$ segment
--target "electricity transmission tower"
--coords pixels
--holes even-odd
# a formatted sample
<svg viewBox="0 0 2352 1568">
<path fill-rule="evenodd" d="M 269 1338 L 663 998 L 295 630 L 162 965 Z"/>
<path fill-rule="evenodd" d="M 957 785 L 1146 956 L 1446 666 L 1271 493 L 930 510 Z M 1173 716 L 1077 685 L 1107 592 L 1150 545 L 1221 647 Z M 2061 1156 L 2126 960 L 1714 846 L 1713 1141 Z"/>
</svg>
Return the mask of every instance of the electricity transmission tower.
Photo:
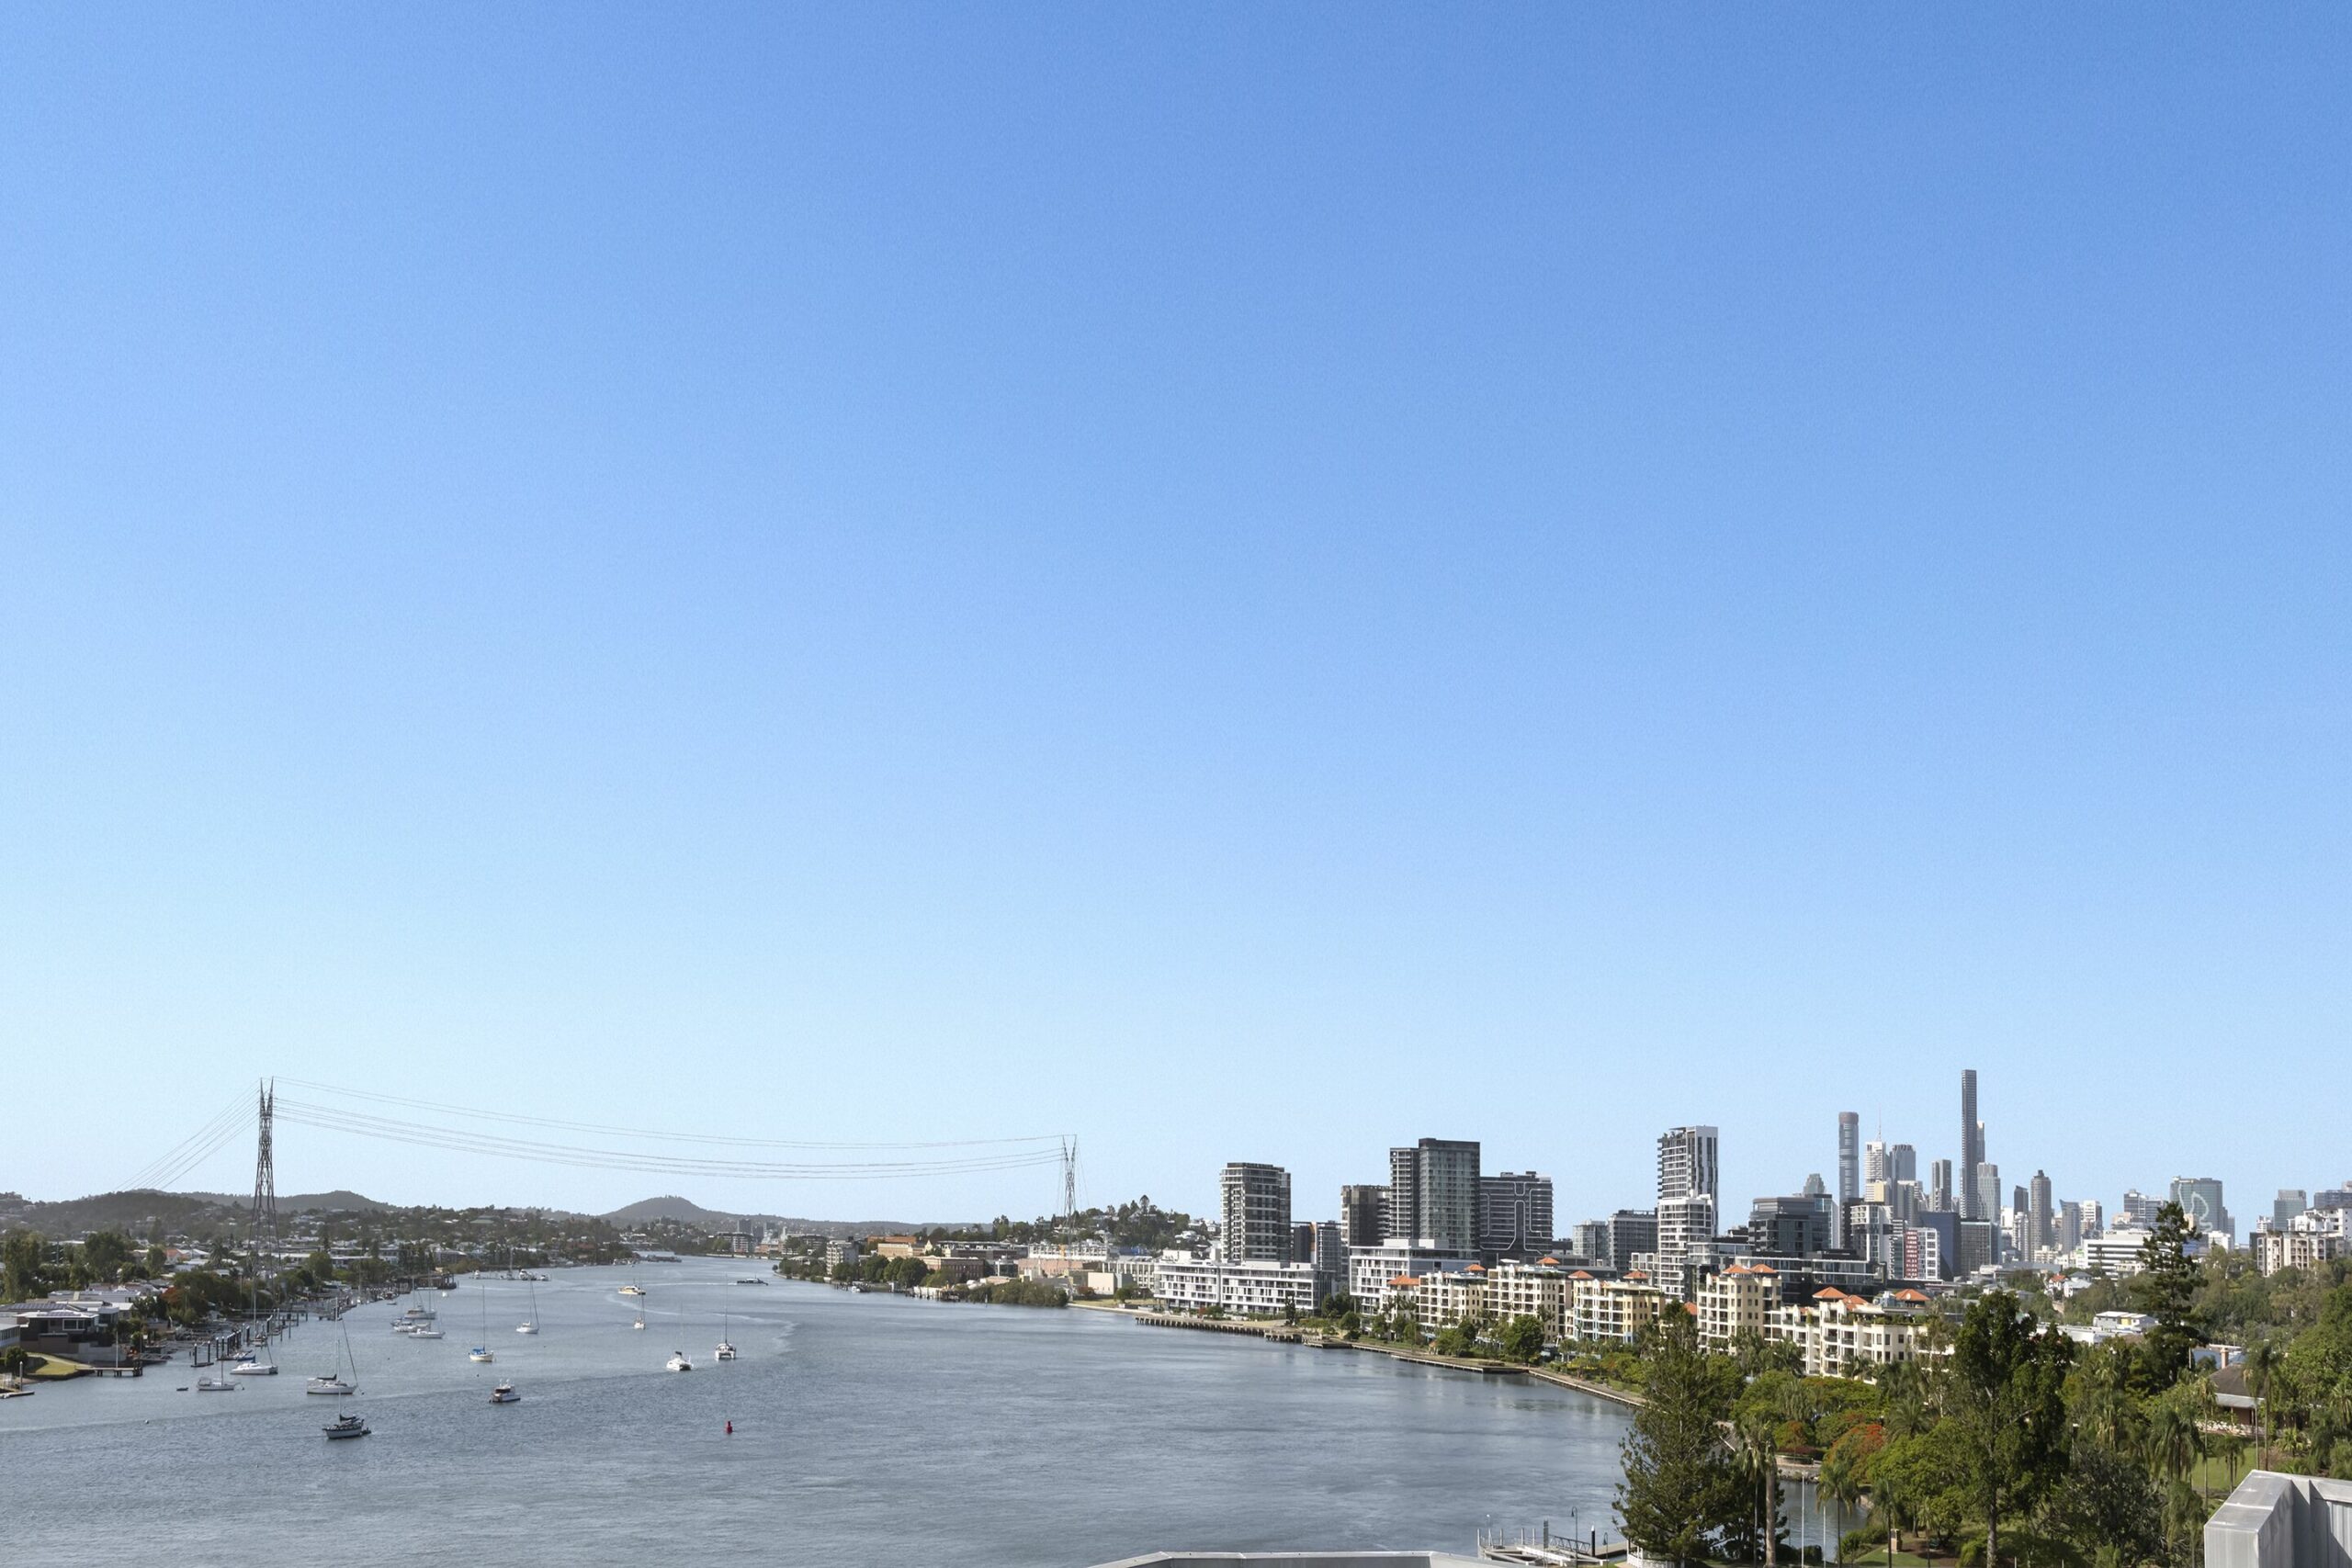
<svg viewBox="0 0 2352 1568">
<path fill-rule="evenodd" d="M 252 1243 L 258 1248 L 266 1235 L 273 1251 L 277 1238 L 277 1202 L 275 1190 L 273 1146 L 274 1084 L 264 1079 L 259 1086 L 257 1153 L 251 1219 Z"/>
<path fill-rule="evenodd" d="M 1078 1142 L 1074 1134 L 1061 1138 L 1062 1191 L 1061 1208 L 1065 1247 L 1075 1240 L 1078 1229 L 1077 1217 L 1076 1175 L 1078 1152 Z"/>
</svg>

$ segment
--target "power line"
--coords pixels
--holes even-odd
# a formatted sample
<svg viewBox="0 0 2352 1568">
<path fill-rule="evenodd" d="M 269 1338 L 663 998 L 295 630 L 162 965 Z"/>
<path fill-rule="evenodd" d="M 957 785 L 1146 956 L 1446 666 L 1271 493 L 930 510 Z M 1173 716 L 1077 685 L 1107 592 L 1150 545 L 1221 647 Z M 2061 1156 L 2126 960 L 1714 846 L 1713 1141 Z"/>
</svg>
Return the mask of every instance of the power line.
<svg viewBox="0 0 2352 1568">
<path fill-rule="evenodd" d="M 430 1111 L 478 1120 L 605 1135 L 714 1145 L 822 1150 L 887 1150 L 1057 1144 L 1057 1134 L 1044 1134 L 979 1139 L 880 1142 L 835 1142 L 752 1138 L 599 1124 L 477 1109 L 288 1077 L 274 1080 L 336 1097 Z"/>
<path fill-rule="evenodd" d="M 691 1176 L 774 1180 L 887 1179 L 1031 1168 L 1052 1165 L 1062 1156 L 1057 1147 L 1042 1145 L 965 1156 L 887 1161 L 784 1162 L 691 1157 L 644 1151 L 549 1143 L 390 1118 L 282 1098 L 275 1103 L 278 1119 L 288 1123 L 414 1145 L 568 1166 Z"/>
</svg>

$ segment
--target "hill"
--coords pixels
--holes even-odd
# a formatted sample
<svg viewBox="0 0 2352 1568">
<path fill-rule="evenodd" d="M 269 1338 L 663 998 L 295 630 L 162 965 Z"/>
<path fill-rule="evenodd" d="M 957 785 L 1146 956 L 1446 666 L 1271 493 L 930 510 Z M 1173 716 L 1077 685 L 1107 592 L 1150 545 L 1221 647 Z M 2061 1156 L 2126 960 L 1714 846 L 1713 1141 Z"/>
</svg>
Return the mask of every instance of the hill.
<svg viewBox="0 0 2352 1568">
<path fill-rule="evenodd" d="M 969 1222 L 911 1222 L 886 1219 L 854 1221 L 822 1220 L 763 1213 L 731 1213 L 707 1210 L 682 1196 L 672 1194 L 650 1198 L 596 1217 L 625 1229 L 663 1221 L 690 1224 L 707 1231 L 730 1231 L 741 1224 L 755 1229 L 778 1224 L 793 1234 L 845 1236 L 906 1233 L 944 1224 L 954 1227 Z"/>
</svg>

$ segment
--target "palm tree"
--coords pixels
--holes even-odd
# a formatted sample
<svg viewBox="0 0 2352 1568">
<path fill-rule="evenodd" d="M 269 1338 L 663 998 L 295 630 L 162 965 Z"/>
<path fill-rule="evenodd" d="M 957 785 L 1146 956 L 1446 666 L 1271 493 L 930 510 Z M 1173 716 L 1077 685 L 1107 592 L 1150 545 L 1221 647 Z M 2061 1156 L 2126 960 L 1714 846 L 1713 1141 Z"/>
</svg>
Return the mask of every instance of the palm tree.
<svg viewBox="0 0 2352 1568">
<path fill-rule="evenodd" d="M 2245 1375 L 2255 1402 L 2255 1413 L 2264 1468 L 2268 1468 L 2270 1460 L 2269 1425 L 2267 1397 L 2276 1376 L 2284 1361 L 2283 1352 L 2275 1338 L 2265 1337 L 2249 1346 L 2245 1361 Z"/>
<path fill-rule="evenodd" d="M 1733 1421 L 1733 1442 L 1742 1468 L 1757 1477 L 1760 1491 L 1761 1537 L 1766 1564 L 1776 1565 L 1779 1509 L 1777 1422 L 1773 1412 L 1758 1406 L 1741 1409 Z"/>
<path fill-rule="evenodd" d="M 1866 1491 L 1860 1466 L 1848 1449 L 1841 1445 L 1833 1447 L 1821 1462 L 1818 1472 L 1817 1492 L 1838 1506 L 1842 1516 L 1850 1517 L 1858 1507 Z"/>
</svg>

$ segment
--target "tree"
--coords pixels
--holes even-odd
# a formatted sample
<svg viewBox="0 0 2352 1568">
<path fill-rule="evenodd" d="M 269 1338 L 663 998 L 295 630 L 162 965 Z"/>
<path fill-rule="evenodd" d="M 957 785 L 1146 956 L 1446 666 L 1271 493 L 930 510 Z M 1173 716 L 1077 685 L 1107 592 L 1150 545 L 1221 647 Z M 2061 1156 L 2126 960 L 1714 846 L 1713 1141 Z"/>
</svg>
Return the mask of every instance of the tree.
<svg viewBox="0 0 2352 1568">
<path fill-rule="evenodd" d="M 49 1288 L 44 1267 L 46 1249 L 44 1240 L 38 1233 L 21 1230 L 9 1233 L 0 1246 L 0 1294 L 12 1302 L 28 1301 L 43 1295 Z"/>
<path fill-rule="evenodd" d="M 1543 1350 L 1545 1337 L 1544 1325 L 1540 1318 L 1532 1314 L 1521 1314 L 1507 1321 L 1498 1333 L 1498 1342 L 1504 1355 L 1511 1359 L 1530 1363 L 1536 1361 Z"/>
<path fill-rule="evenodd" d="M 2284 1353 L 2277 1339 L 2266 1337 L 2248 1346 L 2245 1362 L 2245 1375 L 2253 1398 L 2262 1455 L 2261 1463 L 2267 1467 L 2269 1462 L 2269 1411 L 2267 1401 L 2272 1383 L 2284 1359 Z"/>
<path fill-rule="evenodd" d="M 2133 1293 L 2145 1312 L 2156 1318 L 2157 1328 L 2143 1337 L 2143 1351 L 2154 1383 L 2160 1387 L 2171 1384 L 2188 1365 L 2190 1353 L 2200 1340 L 2190 1324 L 2199 1279 L 2199 1266 L 2188 1250 L 2196 1234 L 2179 1204 L 2168 1201 L 2159 1209 L 2156 1224 L 2142 1248 L 2142 1271 L 2132 1281 Z"/>
<path fill-rule="evenodd" d="M 1746 1509 L 1746 1486 L 1724 1446 L 1718 1424 L 1729 1412 L 1724 1382 L 1697 1347 L 1695 1326 L 1685 1314 L 1676 1313 L 1662 1321 L 1647 1338 L 1643 1391 L 1645 1402 L 1636 1412 L 1623 1444 L 1623 1477 L 1617 1489 L 1618 1511 L 1627 1540 L 1647 1554 L 1684 1564 L 1700 1559 L 1714 1536 L 1737 1522 Z"/>
<path fill-rule="evenodd" d="M 2066 1475 L 2051 1494 L 2040 1522 L 2043 1532 L 2065 1542 L 2086 1559 L 2098 1560 L 2103 1552 L 2114 1561 L 2135 1563 L 2157 1560 L 2165 1551 L 2165 1501 L 2146 1471 L 2120 1451 L 2094 1439 L 2075 1442 Z"/>
<path fill-rule="evenodd" d="M 120 1231 L 90 1232 L 84 1239 L 81 1249 L 83 1258 L 93 1276 L 100 1281 L 111 1283 L 119 1278 L 130 1256 L 131 1246 L 130 1238 Z"/>
<path fill-rule="evenodd" d="M 1768 1402 L 1742 1400 L 1732 1416 L 1733 1448 L 1741 1471 L 1754 1481 L 1758 1495 L 1755 1509 L 1755 1529 L 1766 1564 L 1777 1564 L 1780 1506 L 1778 1435 L 1781 1424 Z"/>
<path fill-rule="evenodd" d="M 1951 1417 L 1957 1428 L 1985 1530 L 1985 1557 L 1988 1563 L 1998 1563 L 2000 1523 L 2004 1513 L 2029 1507 L 2064 1470 L 2066 1423 L 2064 1387 L 2072 1345 L 2056 1328 L 2038 1328 L 2011 1293 L 1996 1289 L 1972 1303 L 1955 1340 L 1951 1380 Z"/>
</svg>

